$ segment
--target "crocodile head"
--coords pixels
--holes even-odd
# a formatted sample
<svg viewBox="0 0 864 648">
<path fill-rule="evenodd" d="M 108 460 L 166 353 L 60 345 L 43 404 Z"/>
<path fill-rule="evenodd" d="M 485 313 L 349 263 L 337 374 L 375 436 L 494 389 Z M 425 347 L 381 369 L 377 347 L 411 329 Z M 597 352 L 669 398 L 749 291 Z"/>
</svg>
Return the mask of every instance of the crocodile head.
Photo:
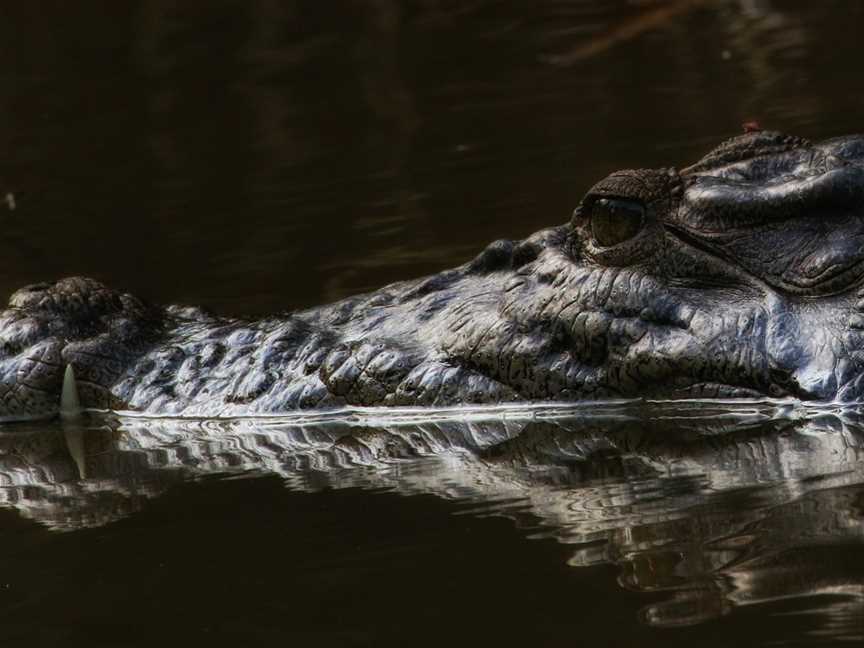
<svg viewBox="0 0 864 648">
<path fill-rule="evenodd" d="M 864 277 L 864 137 L 845 137 L 814 144 L 797 137 L 762 131 L 732 138 L 686 169 L 627 170 L 614 173 L 591 188 L 574 213 L 570 225 L 540 232 L 517 246 L 512 256 L 512 276 L 505 279 L 495 318 L 484 317 L 476 308 L 461 331 L 456 357 L 530 398 L 655 397 L 659 398 L 774 397 L 853 400 L 862 396 L 864 303 L 857 293 Z"/>
<path fill-rule="evenodd" d="M 589 303 L 580 289 L 581 301 L 589 315 L 578 329 L 604 357 L 597 360 L 618 371 L 617 381 L 607 381 L 612 389 L 628 394 L 727 396 L 753 394 L 846 400 L 861 396 L 862 319 L 858 290 L 864 278 L 864 137 L 845 137 L 817 144 L 795 137 L 764 131 L 734 137 L 685 170 L 631 170 L 614 173 L 591 188 L 573 215 L 570 253 L 590 289 Z"/>
<path fill-rule="evenodd" d="M 786 397 L 849 401 L 864 397 L 864 221 L 864 137 L 845 137 L 818 143 L 766 131 L 734 137 L 688 168 L 617 171 L 590 189 L 567 224 L 538 232 L 521 242 L 497 241 L 465 266 L 305 311 L 256 321 L 207 317 L 195 309 L 156 308 L 88 279 L 74 278 L 18 290 L 0 316 L 0 417 L 13 418 L 56 413 L 65 367 L 74 365 L 84 406 L 137 408 L 148 412 L 196 415 L 231 415 L 344 405 L 440 405 L 517 400 L 579 400 L 616 397 L 687 398 Z"/>
</svg>

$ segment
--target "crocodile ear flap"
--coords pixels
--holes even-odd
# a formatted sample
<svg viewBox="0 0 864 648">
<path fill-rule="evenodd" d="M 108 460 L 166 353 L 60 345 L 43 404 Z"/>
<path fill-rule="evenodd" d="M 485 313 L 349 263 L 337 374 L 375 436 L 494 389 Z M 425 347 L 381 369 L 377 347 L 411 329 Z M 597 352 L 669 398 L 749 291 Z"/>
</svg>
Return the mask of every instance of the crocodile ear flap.
<svg viewBox="0 0 864 648">
<path fill-rule="evenodd" d="M 774 131 L 759 130 L 745 133 L 727 140 L 715 148 L 694 164 L 681 170 L 682 175 L 710 172 L 735 163 L 765 155 L 772 155 L 800 148 L 812 146 L 811 142 L 807 139 Z"/>
</svg>

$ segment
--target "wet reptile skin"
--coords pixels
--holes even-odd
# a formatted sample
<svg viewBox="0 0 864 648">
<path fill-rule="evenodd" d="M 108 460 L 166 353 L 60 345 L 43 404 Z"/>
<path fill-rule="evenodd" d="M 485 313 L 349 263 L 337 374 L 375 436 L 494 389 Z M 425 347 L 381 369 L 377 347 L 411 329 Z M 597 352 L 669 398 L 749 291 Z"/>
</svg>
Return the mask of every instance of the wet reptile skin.
<svg viewBox="0 0 864 648">
<path fill-rule="evenodd" d="M 449 405 L 528 400 L 578 400 L 635 396 L 665 398 L 774 396 L 849 401 L 864 397 L 864 303 L 858 295 L 864 276 L 864 136 L 849 136 L 814 144 L 797 137 L 763 131 L 728 140 L 689 168 L 619 171 L 593 186 L 567 224 L 542 230 L 521 241 L 496 241 L 463 266 L 321 307 L 252 321 L 212 316 L 194 308 L 153 306 L 87 278 L 70 278 L 17 290 L 0 316 L 0 415 L 8 418 L 50 415 L 57 411 L 65 366 L 75 367 L 83 406 L 135 409 L 158 414 L 236 415 L 343 406 Z"/>
</svg>

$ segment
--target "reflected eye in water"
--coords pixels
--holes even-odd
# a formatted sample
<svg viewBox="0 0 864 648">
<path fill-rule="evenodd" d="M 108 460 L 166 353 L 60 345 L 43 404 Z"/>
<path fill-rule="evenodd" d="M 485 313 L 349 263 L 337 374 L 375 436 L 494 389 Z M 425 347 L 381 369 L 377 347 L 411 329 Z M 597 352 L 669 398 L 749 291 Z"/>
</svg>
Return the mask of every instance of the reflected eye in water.
<svg viewBox="0 0 864 648">
<path fill-rule="evenodd" d="M 627 241 L 637 235 L 641 230 L 644 223 L 645 209 L 643 205 L 631 200 L 615 198 L 599 198 L 593 202 L 590 213 L 591 233 L 597 245 L 603 247 L 611 247 Z"/>
</svg>

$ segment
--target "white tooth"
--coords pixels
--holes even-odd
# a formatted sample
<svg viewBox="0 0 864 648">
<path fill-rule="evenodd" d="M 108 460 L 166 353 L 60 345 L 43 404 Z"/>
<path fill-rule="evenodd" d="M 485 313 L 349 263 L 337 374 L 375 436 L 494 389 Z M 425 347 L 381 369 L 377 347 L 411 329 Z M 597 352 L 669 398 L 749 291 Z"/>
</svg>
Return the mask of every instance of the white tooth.
<svg viewBox="0 0 864 648">
<path fill-rule="evenodd" d="M 81 411 L 78 393 L 73 367 L 70 363 L 66 368 L 64 377 L 60 403 L 60 416 L 65 419 L 75 418 L 80 416 Z"/>
</svg>

